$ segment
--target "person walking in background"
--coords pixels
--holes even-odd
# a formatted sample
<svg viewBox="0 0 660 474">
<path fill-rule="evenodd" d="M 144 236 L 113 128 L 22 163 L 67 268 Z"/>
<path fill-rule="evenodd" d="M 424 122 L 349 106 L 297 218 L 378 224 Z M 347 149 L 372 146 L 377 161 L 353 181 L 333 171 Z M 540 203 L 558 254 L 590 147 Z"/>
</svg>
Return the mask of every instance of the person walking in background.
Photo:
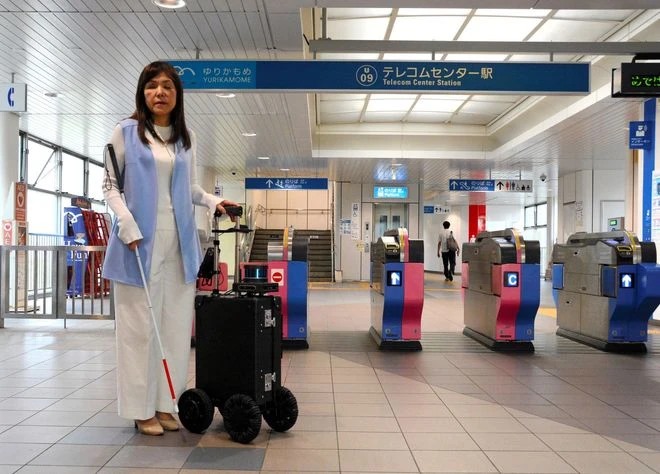
<svg viewBox="0 0 660 474">
<path fill-rule="evenodd" d="M 196 168 L 196 139 L 185 123 L 182 84 L 176 71 L 169 63 L 158 61 L 147 65 L 140 74 L 135 97 L 136 109 L 131 117 L 123 120 L 115 127 L 110 142 L 116 153 L 119 174 L 124 176 L 124 202 L 119 191 L 117 178 L 106 151 L 106 175 L 104 181 L 104 198 L 114 213 L 115 219 L 103 267 L 103 277 L 112 280 L 116 322 L 117 390 L 119 416 L 135 420 L 135 427 L 145 435 L 162 435 L 164 430 L 175 431 L 180 428 L 172 413 L 174 409 L 166 379 L 135 252 L 139 248 L 152 302 L 153 311 L 171 372 L 175 393 L 180 395 L 186 386 L 193 315 L 196 277 L 201 261 L 201 250 L 194 214 L 194 205 L 204 205 L 210 210 L 225 213 L 224 206 L 237 204 L 205 192 L 198 183 Z"/>
<path fill-rule="evenodd" d="M 453 236 L 453 232 L 449 229 L 450 225 L 450 221 L 443 221 L 443 230 L 440 231 L 438 242 L 437 255 L 442 258 L 443 266 L 443 272 L 445 277 L 445 281 L 453 281 L 453 276 L 455 272 L 456 258 L 460 252 L 457 242 Z"/>
</svg>

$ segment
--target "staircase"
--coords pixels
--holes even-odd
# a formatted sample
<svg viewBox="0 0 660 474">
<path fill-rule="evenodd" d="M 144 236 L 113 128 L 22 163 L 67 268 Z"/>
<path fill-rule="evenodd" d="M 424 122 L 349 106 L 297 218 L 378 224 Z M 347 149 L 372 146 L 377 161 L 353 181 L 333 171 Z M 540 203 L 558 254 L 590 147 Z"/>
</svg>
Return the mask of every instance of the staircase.
<svg viewBox="0 0 660 474">
<path fill-rule="evenodd" d="M 308 255 L 308 280 L 311 282 L 332 282 L 332 235 L 330 230 L 303 230 L 295 229 L 294 234 L 295 238 L 309 238 Z M 283 238 L 283 229 L 258 229 L 254 231 L 254 236 L 250 253 L 249 261 L 267 261 L 267 249 L 269 241 L 281 242 Z"/>
</svg>

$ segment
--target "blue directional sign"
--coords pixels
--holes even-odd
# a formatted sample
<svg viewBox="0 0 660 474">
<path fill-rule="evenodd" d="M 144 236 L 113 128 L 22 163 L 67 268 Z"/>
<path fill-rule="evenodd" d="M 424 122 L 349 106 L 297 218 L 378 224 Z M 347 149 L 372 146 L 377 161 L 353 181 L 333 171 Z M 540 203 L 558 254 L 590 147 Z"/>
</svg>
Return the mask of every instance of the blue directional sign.
<svg viewBox="0 0 660 474">
<path fill-rule="evenodd" d="M 402 272 L 400 271 L 387 271 L 387 285 L 390 286 L 401 286 L 402 284 Z"/>
<path fill-rule="evenodd" d="M 462 179 L 449 179 L 449 191 L 458 191 L 465 192 L 478 191 L 491 192 L 495 190 L 495 180 L 484 180 Z"/>
<path fill-rule="evenodd" d="M 266 190 L 328 190 L 328 178 L 245 178 L 245 189 Z"/>
<path fill-rule="evenodd" d="M 414 91 L 445 92 L 470 92 L 531 94 L 587 94 L 589 90 L 590 63 L 529 62 L 447 62 L 433 61 L 427 62 L 288 60 L 169 60 L 180 74 L 185 90 L 214 90 L 342 91 L 372 92 L 376 91 L 393 92 Z"/>
<path fill-rule="evenodd" d="M 404 199 L 408 198 L 408 186 L 374 186 L 373 191 L 373 198 L 396 199 Z"/>
<path fill-rule="evenodd" d="M 633 288 L 634 286 L 634 274 L 630 273 L 622 273 L 619 275 L 620 283 L 620 288 Z"/>
</svg>

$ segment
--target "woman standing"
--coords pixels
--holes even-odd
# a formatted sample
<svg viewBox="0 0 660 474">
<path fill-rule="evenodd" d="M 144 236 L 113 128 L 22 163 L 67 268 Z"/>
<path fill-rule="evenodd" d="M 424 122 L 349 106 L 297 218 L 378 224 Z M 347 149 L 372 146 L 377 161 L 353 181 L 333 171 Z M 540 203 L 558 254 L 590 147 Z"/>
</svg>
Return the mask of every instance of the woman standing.
<svg viewBox="0 0 660 474">
<path fill-rule="evenodd" d="M 115 128 L 110 141 L 116 153 L 118 167 L 124 178 L 125 202 L 121 197 L 113 168 L 106 153 L 106 178 L 104 184 L 104 197 L 115 214 L 116 219 L 104 262 L 103 277 L 113 280 L 116 327 L 118 413 L 122 417 L 135 420 L 135 426 L 143 434 L 158 435 L 179 429 L 178 421 L 172 416 L 173 407 L 135 254 L 138 247 L 147 279 L 154 314 L 171 372 L 175 393 L 181 394 L 186 385 L 194 302 L 196 276 L 201 260 L 201 250 L 195 222 L 193 205 L 204 205 L 211 210 L 225 213 L 224 205 L 237 205 L 205 192 L 197 182 L 195 136 L 185 125 L 182 83 L 176 71 L 169 63 L 158 61 L 145 66 L 139 78 L 136 93 L 136 110 L 130 118 L 122 120 Z"/>
</svg>

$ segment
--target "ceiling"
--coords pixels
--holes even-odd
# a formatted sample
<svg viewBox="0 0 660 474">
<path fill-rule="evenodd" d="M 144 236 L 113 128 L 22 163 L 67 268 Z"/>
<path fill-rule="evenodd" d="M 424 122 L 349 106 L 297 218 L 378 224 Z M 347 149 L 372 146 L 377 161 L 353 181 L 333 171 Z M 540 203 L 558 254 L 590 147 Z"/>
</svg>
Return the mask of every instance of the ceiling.
<svg viewBox="0 0 660 474">
<path fill-rule="evenodd" d="M 581 169 L 623 170 L 628 153 L 627 122 L 639 119 L 640 100 L 610 98 L 610 69 L 632 57 L 584 53 L 518 53 L 515 46 L 527 42 L 660 42 L 660 11 L 655 0 L 472 0 L 406 1 L 406 9 L 395 5 L 405 2 L 352 0 L 187 0 L 187 6 L 178 10 L 161 9 L 148 0 L 0 0 L 0 82 L 28 83 L 28 111 L 20 116 L 21 130 L 98 160 L 116 122 L 133 112 L 136 79 L 144 65 L 156 59 L 367 59 L 441 61 L 587 61 L 591 63 L 591 94 L 584 96 L 554 96 L 423 94 L 241 93 L 230 99 L 207 93 L 186 93 L 185 105 L 188 124 L 198 134 L 198 161 L 230 184 L 251 176 L 327 177 L 332 180 L 368 183 L 381 180 L 423 187 L 427 201 L 465 204 L 476 197 L 448 191 L 448 178 L 534 179 L 534 193 L 483 193 L 477 198 L 492 203 L 537 203 L 556 193 L 557 177 Z M 443 42 L 511 42 L 510 52 L 442 51 Z M 388 40 L 379 50 L 360 50 L 360 43 L 352 51 L 324 52 L 322 39 L 361 41 Z M 391 44 L 409 41 L 439 42 L 437 51 L 392 52 Z M 544 184 L 537 178 L 543 173 L 549 178 Z"/>
</svg>

